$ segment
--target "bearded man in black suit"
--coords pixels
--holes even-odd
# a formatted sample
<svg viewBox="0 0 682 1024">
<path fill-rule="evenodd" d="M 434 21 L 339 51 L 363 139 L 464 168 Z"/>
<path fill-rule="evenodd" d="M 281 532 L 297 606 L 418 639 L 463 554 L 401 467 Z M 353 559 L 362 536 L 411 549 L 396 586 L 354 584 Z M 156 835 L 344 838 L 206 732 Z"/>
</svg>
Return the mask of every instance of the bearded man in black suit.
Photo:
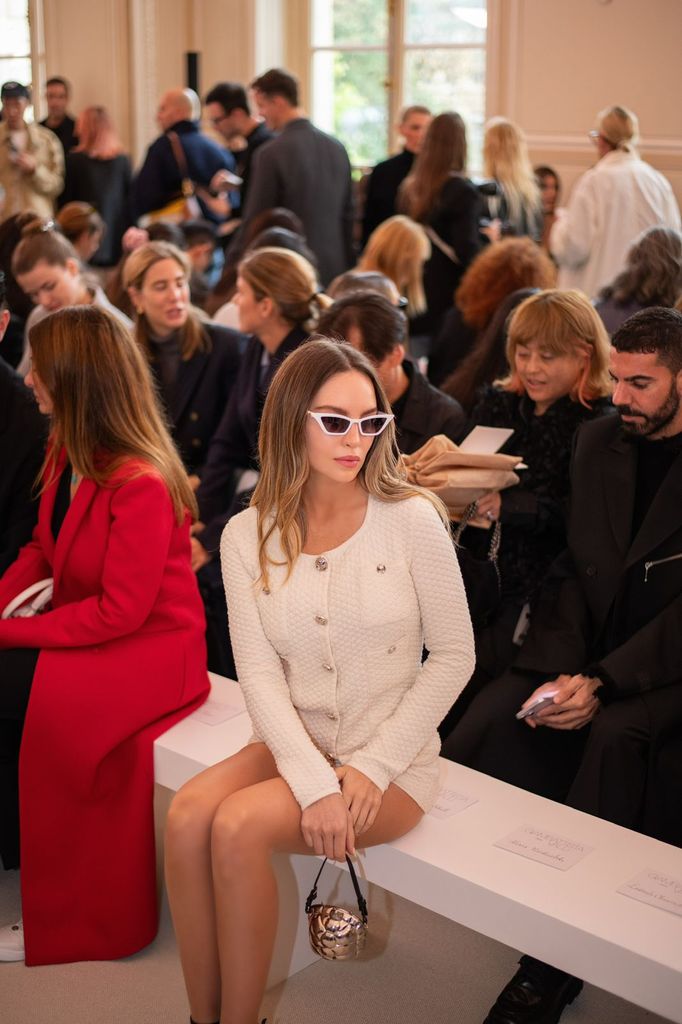
<svg viewBox="0 0 682 1024">
<path fill-rule="evenodd" d="M 671 843 L 682 845 L 682 611 L 682 313 L 654 306 L 630 317 L 613 336 L 610 368 L 614 383 L 613 402 L 619 414 L 583 425 L 574 446 L 567 552 L 553 565 L 529 634 L 511 671 L 481 691 L 445 743 L 445 756 L 505 781 Z M 499 996 L 485 1024 L 543 1024 L 556 1021 L 583 985 L 578 979 L 529 957 L 522 957 L 520 970 Z M 519 722 L 514 713 L 551 692 L 552 704 Z"/>
</svg>

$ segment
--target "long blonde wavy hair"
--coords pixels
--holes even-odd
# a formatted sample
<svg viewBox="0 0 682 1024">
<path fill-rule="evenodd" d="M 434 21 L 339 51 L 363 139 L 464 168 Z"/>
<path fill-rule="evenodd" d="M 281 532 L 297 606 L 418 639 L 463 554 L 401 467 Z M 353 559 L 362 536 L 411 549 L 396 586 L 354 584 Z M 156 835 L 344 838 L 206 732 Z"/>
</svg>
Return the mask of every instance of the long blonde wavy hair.
<svg viewBox="0 0 682 1024">
<path fill-rule="evenodd" d="M 274 377 L 265 402 L 259 433 L 260 477 L 250 502 L 258 511 L 257 526 L 262 587 L 268 588 L 269 566 L 286 565 L 288 578 L 305 543 L 307 527 L 303 501 L 304 489 L 310 473 L 306 442 L 307 413 L 321 387 L 335 375 L 352 371 L 363 373 L 373 385 L 378 411 L 390 413 L 391 409 L 374 369 L 366 357 L 346 343 L 318 337 L 303 344 L 285 359 Z M 369 494 L 383 501 L 396 502 L 415 495 L 422 495 L 433 504 L 449 529 L 447 511 L 438 498 L 425 490 L 407 483 L 401 467 L 395 436 L 394 424 L 390 423 L 371 445 L 359 476 L 362 485 Z M 284 562 L 276 562 L 268 555 L 267 544 L 277 529 L 284 558 Z"/>
<path fill-rule="evenodd" d="M 187 511 L 197 518 L 196 500 L 158 404 L 148 364 L 129 332 L 108 312 L 92 305 L 65 308 L 50 315 L 31 328 L 29 338 L 32 350 L 32 367 L 49 394 L 52 404 L 50 443 L 38 480 L 44 490 L 55 479 L 60 449 L 64 448 L 73 469 L 81 476 L 105 487 L 122 464 L 132 462 L 131 478 L 153 470 L 164 480 L 169 492 L 178 524 L 182 523 Z"/>
<path fill-rule="evenodd" d="M 484 173 L 498 181 L 505 195 L 511 220 L 518 221 L 524 208 L 541 210 L 541 200 L 540 193 L 530 160 L 525 137 L 521 129 L 513 122 L 503 117 L 493 117 L 485 124 L 483 148 Z"/>
</svg>

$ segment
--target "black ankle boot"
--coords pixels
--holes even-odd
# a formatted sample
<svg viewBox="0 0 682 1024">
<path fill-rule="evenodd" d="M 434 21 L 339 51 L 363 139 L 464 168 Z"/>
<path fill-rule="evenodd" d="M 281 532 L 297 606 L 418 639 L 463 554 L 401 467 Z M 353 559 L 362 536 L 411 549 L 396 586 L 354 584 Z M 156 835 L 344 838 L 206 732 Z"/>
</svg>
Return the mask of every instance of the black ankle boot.
<svg viewBox="0 0 682 1024">
<path fill-rule="evenodd" d="M 582 989 L 583 982 L 567 973 L 528 956 L 523 956 L 520 961 L 520 969 L 502 991 L 485 1019 L 484 1024 L 557 1024 L 566 1006 L 573 1002 Z"/>
</svg>

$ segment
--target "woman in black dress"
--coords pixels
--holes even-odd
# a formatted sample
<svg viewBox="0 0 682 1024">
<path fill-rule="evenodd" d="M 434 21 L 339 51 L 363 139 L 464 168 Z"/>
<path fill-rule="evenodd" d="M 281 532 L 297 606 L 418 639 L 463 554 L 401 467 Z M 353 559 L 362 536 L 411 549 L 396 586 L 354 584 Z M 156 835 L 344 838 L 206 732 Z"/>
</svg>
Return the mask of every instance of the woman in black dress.
<svg viewBox="0 0 682 1024">
<path fill-rule="evenodd" d="M 60 207 L 74 201 L 90 203 L 98 212 L 107 226 L 100 247 L 90 260 L 93 266 L 111 267 L 115 265 L 121 256 L 121 239 L 130 222 L 128 207 L 131 176 L 130 160 L 123 150 L 108 113 L 104 107 L 94 106 L 85 109 L 78 118 L 76 128 L 79 144 L 66 158 L 64 191 L 59 200 Z"/>
<path fill-rule="evenodd" d="M 415 161 L 413 169 L 401 186 L 399 204 L 404 212 L 414 220 L 424 225 L 432 244 L 431 257 L 424 266 L 424 287 L 428 310 L 418 325 L 421 333 L 435 336 L 446 311 L 451 308 L 455 290 L 465 270 L 482 245 L 482 238 L 479 232 L 479 220 L 483 210 L 483 201 L 475 185 L 465 176 L 467 145 L 465 124 L 459 114 L 448 112 L 436 116 L 428 128 L 422 148 Z"/>
<path fill-rule="evenodd" d="M 500 451 L 520 456 L 527 468 L 521 471 L 520 483 L 503 491 L 486 494 L 477 503 L 477 513 L 494 524 L 498 520 L 502 527 L 499 559 L 502 599 L 487 625 L 476 634 L 477 670 L 441 731 L 445 736 L 479 688 L 506 669 L 514 658 L 527 614 L 533 615 L 533 602 L 550 565 L 566 546 L 566 508 L 570 490 L 569 465 L 574 435 L 581 423 L 609 412 L 611 384 L 608 372 L 609 338 L 590 301 L 579 291 L 549 289 L 529 297 L 516 309 L 510 321 L 506 354 L 511 371 L 506 378 L 483 388 L 472 414 L 472 424 L 513 429 L 513 433 Z M 489 544 L 489 531 L 470 526 L 464 532 L 463 543 L 472 553 L 484 558 Z"/>
</svg>

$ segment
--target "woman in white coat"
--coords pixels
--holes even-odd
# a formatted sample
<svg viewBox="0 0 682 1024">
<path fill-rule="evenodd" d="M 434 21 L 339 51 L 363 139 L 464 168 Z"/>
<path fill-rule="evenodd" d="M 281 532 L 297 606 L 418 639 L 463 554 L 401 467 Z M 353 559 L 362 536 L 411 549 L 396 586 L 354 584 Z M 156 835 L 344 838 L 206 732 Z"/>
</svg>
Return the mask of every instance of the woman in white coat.
<svg viewBox="0 0 682 1024">
<path fill-rule="evenodd" d="M 456 556 L 442 507 L 430 494 L 407 484 L 399 473 L 390 407 L 370 363 L 348 345 L 320 339 L 304 344 L 284 361 L 267 393 L 259 439 L 261 474 L 249 509 L 233 518 L 224 531 L 221 548 L 235 662 L 255 731 L 251 743 L 236 755 L 200 774 L 178 793 L 169 812 L 166 841 L 167 881 L 193 1021 L 254 1024 L 265 985 L 276 929 L 277 892 L 270 857 L 275 850 L 323 855 L 340 860 L 357 848 L 391 841 L 414 827 L 435 799 L 438 783 L 438 724 L 473 671 L 472 632 Z M 423 644 L 431 652 L 422 666 Z"/>
<path fill-rule="evenodd" d="M 635 114 L 619 105 L 602 110 L 597 119 L 597 128 L 589 133 L 599 153 L 598 162 L 575 183 L 567 209 L 557 211 L 557 218 L 549 238 L 549 249 L 559 267 L 558 287 L 579 289 L 592 299 L 624 269 L 627 252 L 633 240 L 645 230 L 656 225 L 680 230 L 680 212 L 671 187 L 666 178 L 640 158 L 637 152 L 638 122 Z"/>
</svg>

